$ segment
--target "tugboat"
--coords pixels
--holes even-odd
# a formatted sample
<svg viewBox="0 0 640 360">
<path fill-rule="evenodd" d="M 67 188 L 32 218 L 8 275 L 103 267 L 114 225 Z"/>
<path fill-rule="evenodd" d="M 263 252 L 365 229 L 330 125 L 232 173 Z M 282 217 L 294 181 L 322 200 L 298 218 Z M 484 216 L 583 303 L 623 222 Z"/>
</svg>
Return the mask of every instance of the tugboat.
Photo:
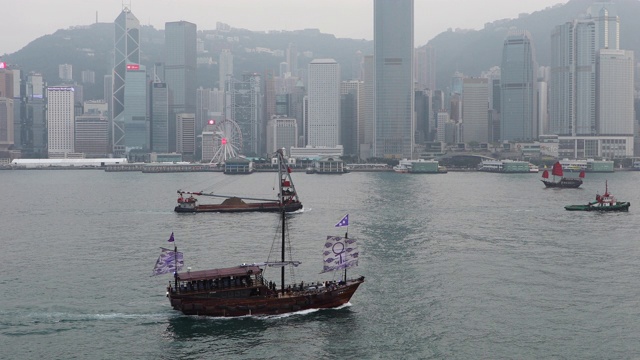
<svg viewBox="0 0 640 360">
<path fill-rule="evenodd" d="M 608 192 L 608 185 L 606 182 L 605 193 L 602 195 L 596 194 L 596 200 L 585 205 L 568 205 L 564 208 L 569 211 L 628 211 L 630 206 L 630 202 L 621 202 L 616 199 L 612 194 Z"/>
<path fill-rule="evenodd" d="M 548 180 L 549 174 L 547 170 L 544 170 L 541 181 L 544 183 L 547 188 L 578 188 L 583 182 L 582 178 L 586 177 L 585 176 L 585 172 L 581 171 L 578 178 L 565 178 L 563 174 L 563 170 L 560 162 L 556 162 L 553 166 L 552 171 L 553 181 Z M 555 178 L 557 176 L 561 177 L 557 182 Z"/>
</svg>

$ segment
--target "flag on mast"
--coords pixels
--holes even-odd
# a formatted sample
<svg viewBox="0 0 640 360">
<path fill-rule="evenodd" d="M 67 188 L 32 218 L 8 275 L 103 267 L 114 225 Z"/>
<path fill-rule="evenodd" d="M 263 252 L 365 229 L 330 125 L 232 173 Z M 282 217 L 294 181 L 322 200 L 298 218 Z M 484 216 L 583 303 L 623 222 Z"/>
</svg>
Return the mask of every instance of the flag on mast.
<svg viewBox="0 0 640 360">
<path fill-rule="evenodd" d="M 334 226 L 337 227 L 348 226 L 349 224 L 349 214 L 347 214 Z"/>
<path fill-rule="evenodd" d="M 168 242 L 174 242 L 175 238 L 174 240 L 174 233 L 172 232 L 169 239 L 168 238 Z"/>
<path fill-rule="evenodd" d="M 181 270 L 184 265 L 183 254 L 182 252 L 176 252 L 170 249 L 161 248 L 161 253 L 157 260 L 155 265 L 153 271 L 152 275 L 158 275 L 168 273 L 173 273 L 177 271 Z"/>
</svg>

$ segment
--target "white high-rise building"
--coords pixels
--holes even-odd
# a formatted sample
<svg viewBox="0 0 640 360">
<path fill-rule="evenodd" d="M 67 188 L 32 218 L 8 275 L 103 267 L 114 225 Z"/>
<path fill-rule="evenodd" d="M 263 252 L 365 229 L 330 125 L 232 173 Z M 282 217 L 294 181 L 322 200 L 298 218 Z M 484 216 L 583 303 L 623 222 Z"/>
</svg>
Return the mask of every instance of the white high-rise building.
<svg viewBox="0 0 640 360">
<path fill-rule="evenodd" d="M 333 59 L 316 59 L 311 61 L 308 67 L 308 145 L 315 146 L 335 147 L 340 144 L 340 65 Z"/>
<path fill-rule="evenodd" d="M 473 142 L 484 143 L 489 142 L 489 114 L 488 110 L 489 98 L 489 86 L 488 79 L 484 78 L 465 78 L 463 81 L 463 91 L 462 114 L 464 127 L 463 128 L 463 138 L 464 142 Z"/>
<path fill-rule="evenodd" d="M 46 91 L 48 103 L 47 108 L 48 151 L 50 155 L 55 154 L 60 155 L 74 152 L 74 138 L 75 134 L 74 123 L 74 88 L 70 86 L 62 86 L 60 87 L 48 87 Z"/>
<path fill-rule="evenodd" d="M 599 51 L 596 68 L 598 88 L 597 95 L 598 110 L 596 123 L 597 133 L 602 136 L 625 136 L 632 139 L 634 130 L 634 51 L 622 50 L 609 50 L 603 49 Z M 609 154 L 609 158 L 633 155 L 633 147 L 629 153 Z M 633 140 L 626 144 L 625 149 L 633 144 Z"/>
</svg>

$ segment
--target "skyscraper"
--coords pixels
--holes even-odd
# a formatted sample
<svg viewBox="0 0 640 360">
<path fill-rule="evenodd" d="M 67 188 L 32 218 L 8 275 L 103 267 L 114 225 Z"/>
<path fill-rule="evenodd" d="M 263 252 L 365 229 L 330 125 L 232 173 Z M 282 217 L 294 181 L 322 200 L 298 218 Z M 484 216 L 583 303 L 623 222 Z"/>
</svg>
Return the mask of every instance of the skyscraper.
<svg viewBox="0 0 640 360">
<path fill-rule="evenodd" d="M 616 141 L 621 139 L 601 139 L 608 146 L 604 146 L 601 155 L 608 158 L 617 158 L 632 155 L 634 150 L 628 148 L 633 144 L 634 122 L 634 51 L 600 49 L 598 55 L 596 67 L 598 88 L 597 95 L 597 115 L 596 128 L 599 136 L 623 136 L 628 138 L 626 142 Z"/>
<path fill-rule="evenodd" d="M 532 140 L 538 138 L 537 109 L 535 104 L 537 77 L 537 66 L 535 60 L 535 53 L 530 34 L 525 31 L 511 30 L 504 41 L 501 68 L 501 98 L 500 105 L 501 127 L 500 136 L 501 140 Z"/>
<path fill-rule="evenodd" d="M 282 148 L 286 148 L 286 153 L 290 153 L 290 147 L 298 147 L 297 136 L 298 131 L 296 119 L 284 117 L 274 116 L 268 123 L 266 131 L 266 135 L 267 153 L 271 154 Z"/>
<path fill-rule="evenodd" d="M 435 48 L 430 45 L 425 45 L 415 50 L 415 76 L 418 90 L 429 89 L 433 91 L 435 90 L 436 78 L 436 55 Z"/>
<path fill-rule="evenodd" d="M 374 99 L 375 122 L 374 157 L 403 158 L 412 158 L 414 146 L 414 68 L 413 64 L 414 46 L 414 0 L 374 0 L 374 54 L 375 72 Z"/>
<path fill-rule="evenodd" d="M 93 157 L 105 157 L 112 151 L 109 147 L 108 128 L 108 118 L 99 113 L 87 114 L 75 117 L 74 152 L 80 153 L 84 153 L 88 156 Z"/>
<path fill-rule="evenodd" d="M 191 113 L 195 114 L 196 106 L 196 77 L 197 55 L 197 28 L 195 24 L 183 21 L 165 23 L 165 81 L 169 90 L 169 132 L 170 136 L 169 151 L 176 151 L 176 114 L 183 113 Z"/>
<path fill-rule="evenodd" d="M 235 121 L 238 125 L 242 133 L 242 154 L 255 156 L 262 153 L 265 149 L 262 130 L 263 130 L 263 122 L 262 91 L 261 78 L 259 74 L 244 74 L 242 81 L 232 78 L 227 83 L 225 109 L 225 115 Z"/>
<path fill-rule="evenodd" d="M 74 88 L 70 86 L 63 86 L 59 87 L 48 87 L 46 92 L 48 101 L 47 112 L 48 146 L 49 157 L 63 157 L 68 153 L 74 152 L 74 139 L 75 135 L 74 122 Z"/>
<path fill-rule="evenodd" d="M 151 84 L 151 111 L 150 115 L 151 141 L 151 151 L 159 153 L 169 153 L 169 132 L 168 128 L 169 114 L 168 91 L 166 83 L 158 81 Z"/>
<path fill-rule="evenodd" d="M 466 143 L 472 142 L 485 143 L 489 141 L 489 131 L 490 127 L 489 122 L 488 102 L 489 98 L 489 88 L 488 79 L 484 78 L 465 78 L 463 82 L 463 99 L 462 103 L 463 125 L 463 141 Z"/>
<path fill-rule="evenodd" d="M 196 147 L 195 120 L 195 114 L 191 113 L 180 113 L 176 115 L 176 151 L 182 154 L 184 160 L 193 161 L 194 159 Z"/>
<path fill-rule="evenodd" d="M 12 70 L 8 69 L 0 68 L 0 150 L 6 150 L 14 144 L 14 119 L 15 115 L 14 102 L 14 74 Z M 19 101 L 17 106 L 19 107 Z"/>
<path fill-rule="evenodd" d="M 362 90 L 363 94 L 362 107 L 362 121 L 359 125 L 359 147 L 360 151 L 359 155 L 361 159 L 367 159 L 374 156 L 373 153 L 373 146 L 375 133 L 374 100 L 374 93 L 375 73 L 374 60 L 372 55 L 367 55 L 363 57 L 363 81 Z"/>
<path fill-rule="evenodd" d="M 150 132 L 147 111 L 147 92 L 148 86 L 146 68 L 142 65 L 128 64 L 125 78 L 125 84 L 124 101 L 125 107 L 121 117 L 124 128 L 124 140 L 119 140 L 117 144 L 124 144 L 126 153 L 132 150 L 137 150 L 148 151 L 150 142 L 149 137 Z"/>
<path fill-rule="evenodd" d="M 551 56 L 549 110 L 550 133 L 559 135 L 559 156 L 580 158 L 632 156 L 633 152 L 633 138 L 630 136 L 628 118 L 633 109 L 629 102 L 629 76 L 633 78 L 633 70 L 628 67 L 633 60 L 633 52 L 619 51 L 619 19 L 615 14 L 613 3 L 596 3 L 589 8 L 587 17 L 556 26 L 551 35 Z"/>
<path fill-rule="evenodd" d="M 307 145 L 316 146 L 334 147 L 340 144 L 340 65 L 333 59 L 314 59 L 308 64 L 308 141 Z"/>
<path fill-rule="evenodd" d="M 37 157 L 46 157 L 47 151 L 47 133 L 46 102 L 43 77 L 41 73 L 30 72 L 27 76 L 25 87 L 26 96 L 25 117 L 26 130 L 25 133 L 25 152 L 30 153 Z"/>
<path fill-rule="evenodd" d="M 229 49 L 222 49 L 220 54 L 218 63 L 219 65 L 219 83 L 218 90 L 225 90 L 225 81 L 227 80 L 227 76 L 233 77 L 233 55 Z"/>
<path fill-rule="evenodd" d="M 358 80 L 342 81 L 340 88 L 341 96 L 341 101 L 340 106 L 341 110 L 340 123 L 340 128 L 341 138 L 340 142 L 343 146 L 345 155 L 355 156 L 359 156 L 359 125 L 362 121 L 363 99 L 363 82 Z"/>
<path fill-rule="evenodd" d="M 290 43 L 286 51 L 286 58 L 288 65 L 289 72 L 294 76 L 298 76 L 298 51 L 296 46 L 294 43 Z"/>
<path fill-rule="evenodd" d="M 112 89 L 113 93 L 111 110 L 112 116 L 112 138 L 113 150 L 115 154 L 123 154 L 125 151 L 125 130 L 124 121 L 126 74 L 128 64 L 140 64 L 139 39 L 140 25 L 138 20 L 126 6 L 114 22 L 115 28 L 114 61 L 114 65 L 112 81 L 113 81 Z"/>
</svg>

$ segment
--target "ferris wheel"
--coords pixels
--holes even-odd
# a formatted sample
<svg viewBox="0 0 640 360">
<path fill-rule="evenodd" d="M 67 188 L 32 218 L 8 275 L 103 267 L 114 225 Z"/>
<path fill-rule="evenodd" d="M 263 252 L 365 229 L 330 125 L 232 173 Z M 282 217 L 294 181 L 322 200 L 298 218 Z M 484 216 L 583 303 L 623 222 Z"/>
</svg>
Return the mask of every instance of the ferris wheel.
<svg viewBox="0 0 640 360">
<path fill-rule="evenodd" d="M 242 148 L 242 134 L 239 125 L 234 121 L 230 119 L 226 119 L 216 124 L 213 130 L 213 157 L 210 162 L 219 164 L 226 162 L 227 159 L 233 158 L 238 156 Z"/>
</svg>

